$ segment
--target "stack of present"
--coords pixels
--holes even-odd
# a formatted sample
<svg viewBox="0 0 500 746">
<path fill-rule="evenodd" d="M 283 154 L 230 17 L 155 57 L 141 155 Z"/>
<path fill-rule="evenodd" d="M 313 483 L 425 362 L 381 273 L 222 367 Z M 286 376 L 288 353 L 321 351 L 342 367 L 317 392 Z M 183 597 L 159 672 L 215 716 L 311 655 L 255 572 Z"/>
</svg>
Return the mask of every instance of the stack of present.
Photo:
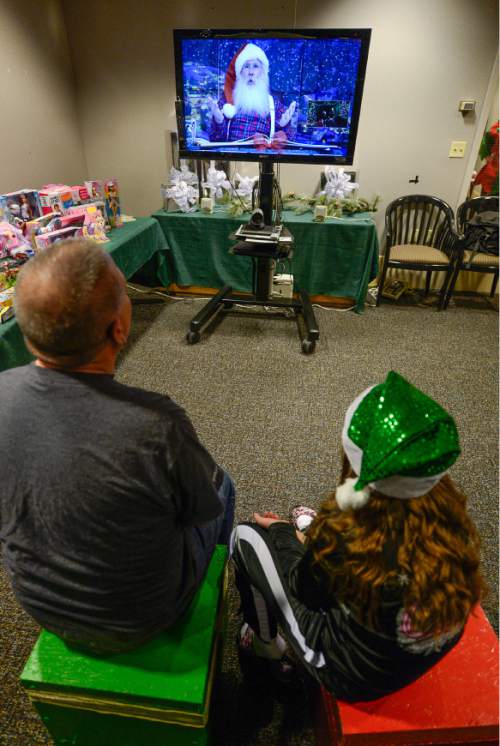
<svg viewBox="0 0 500 746">
<path fill-rule="evenodd" d="M 12 301 L 13 287 L 19 267 L 36 252 L 64 239 L 85 237 L 101 243 L 109 241 L 105 232 L 122 225 L 117 179 L 87 181 L 83 184 L 72 186 L 58 183 L 44 185 L 40 190 L 24 189 L 0 195 L 0 323 L 13 315 Z"/>
<path fill-rule="evenodd" d="M 0 322 L 4 322 L 13 315 L 13 306 L 12 308 L 14 286 L 17 273 L 24 262 L 32 256 L 34 251 L 30 244 L 24 237 L 21 229 L 14 225 L 5 221 L 0 221 Z"/>
</svg>

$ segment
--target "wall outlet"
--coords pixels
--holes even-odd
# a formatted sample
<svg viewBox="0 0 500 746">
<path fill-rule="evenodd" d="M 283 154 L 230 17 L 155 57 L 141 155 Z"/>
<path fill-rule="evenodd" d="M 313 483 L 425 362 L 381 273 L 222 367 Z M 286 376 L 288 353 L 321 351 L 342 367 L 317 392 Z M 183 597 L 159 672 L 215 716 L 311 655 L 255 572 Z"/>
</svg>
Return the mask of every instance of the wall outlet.
<svg viewBox="0 0 500 746">
<path fill-rule="evenodd" d="M 465 141 L 452 141 L 450 148 L 449 155 L 450 158 L 464 158 L 467 142 Z"/>
<path fill-rule="evenodd" d="M 271 293 L 272 297 L 287 299 L 292 299 L 293 295 L 293 275 L 289 274 L 276 274 L 273 278 Z"/>
<path fill-rule="evenodd" d="M 463 113 L 474 112 L 476 107 L 476 101 L 474 100 L 461 100 L 459 103 L 459 110 Z"/>
</svg>

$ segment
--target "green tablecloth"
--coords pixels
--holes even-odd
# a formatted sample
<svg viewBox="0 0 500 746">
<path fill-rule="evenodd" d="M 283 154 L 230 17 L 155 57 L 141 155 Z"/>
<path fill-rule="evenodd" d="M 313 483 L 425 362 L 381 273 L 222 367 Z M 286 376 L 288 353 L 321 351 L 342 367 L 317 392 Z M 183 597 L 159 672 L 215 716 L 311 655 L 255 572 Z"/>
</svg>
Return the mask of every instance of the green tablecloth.
<svg viewBox="0 0 500 746">
<path fill-rule="evenodd" d="M 158 229 L 156 221 L 148 217 L 138 217 L 134 222 L 126 223 L 119 228 L 111 231 L 109 244 L 102 244 L 104 248 L 110 252 L 114 261 L 124 274 L 127 279 L 131 278 L 137 271 L 149 263 L 153 265 L 157 274 L 160 279 L 169 280 L 166 255 L 167 244 L 162 231 Z"/>
<path fill-rule="evenodd" d="M 157 221 L 151 218 L 137 218 L 134 222 L 125 223 L 122 227 L 111 231 L 109 243 L 103 244 L 103 248 L 110 252 L 115 262 L 128 279 L 142 267 L 146 265 L 157 275 L 155 285 L 160 280 L 166 285 L 170 280 L 167 266 L 166 241 Z M 33 358 L 26 348 L 21 332 L 14 317 L 0 326 L 0 371 L 30 362 Z"/>
<path fill-rule="evenodd" d="M 297 215 L 291 211 L 283 211 L 282 220 L 294 237 L 294 251 L 291 267 L 295 285 L 313 295 L 325 295 L 353 298 L 358 313 L 363 310 L 368 283 L 378 275 L 378 241 L 375 224 L 367 212 L 350 217 L 330 219 L 324 223 L 314 223 L 312 213 Z M 235 243 L 227 237 L 249 216 L 233 217 L 219 207 L 213 214 L 157 211 L 152 216 L 159 221 L 173 258 L 174 275 L 173 281 L 179 285 L 191 285 L 214 288 L 229 284 L 234 290 L 250 292 L 252 288 L 252 262 L 246 257 L 229 254 L 229 248 Z"/>
</svg>

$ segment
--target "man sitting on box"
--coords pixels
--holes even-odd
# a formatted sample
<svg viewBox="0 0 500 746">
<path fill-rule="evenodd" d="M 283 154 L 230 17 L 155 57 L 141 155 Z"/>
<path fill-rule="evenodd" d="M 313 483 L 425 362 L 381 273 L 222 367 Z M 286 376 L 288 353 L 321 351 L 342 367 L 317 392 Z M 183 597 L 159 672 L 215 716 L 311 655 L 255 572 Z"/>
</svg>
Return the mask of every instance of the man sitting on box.
<svg viewBox="0 0 500 746">
<path fill-rule="evenodd" d="M 18 601 L 34 619 L 72 644 L 102 655 L 133 648 L 174 623 L 185 612 L 201 582 L 216 544 L 227 543 L 234 513 L 234 486 L 231 479 L 201 444 L 186 413 L 167 396 L 122 384 L 114 379 L 116 357 L 127 341 L 131 324 L 131 302 L 127 295 L 125 278 L 105 251 L 90 240 L 63 241 L 36 255 L 19 274 L 15 296 L 16 315 L 28 347 L 37 359 L 31 364 L 0 374 L 0 409 L 2 416 L 0 463 L 3 485 L 0 501 L 0 532 L 5 566 Z"/>
</svg>

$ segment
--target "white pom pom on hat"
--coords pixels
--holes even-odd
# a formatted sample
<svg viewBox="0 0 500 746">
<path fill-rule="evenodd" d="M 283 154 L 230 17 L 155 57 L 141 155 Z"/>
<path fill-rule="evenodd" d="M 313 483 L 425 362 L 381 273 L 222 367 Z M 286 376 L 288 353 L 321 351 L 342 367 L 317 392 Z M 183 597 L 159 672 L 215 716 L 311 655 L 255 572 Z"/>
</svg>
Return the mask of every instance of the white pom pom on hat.
<svg viewBox="0 0 500 746">
<path fill-rule="evenodd" d="M 341 511 L 346 511 L 350 509 L 357 510 L 367 504 L 370 498 L 370 491 L 368 487 L 365 487 L 357 492 L 355 489 L 355 485 L 357 481 L 357 478 L 347 478 L 343 484 L 338 486 L 336 490 L 336 502 Z"/>
<path fill-rule="evenodd" d="M 236 112 L 236 108 L 233 104 L 227 103 L 225 103 L 222 109 L 223 113 L 226 118 L 231 119 L 235 116 Z"/>
</svg>

